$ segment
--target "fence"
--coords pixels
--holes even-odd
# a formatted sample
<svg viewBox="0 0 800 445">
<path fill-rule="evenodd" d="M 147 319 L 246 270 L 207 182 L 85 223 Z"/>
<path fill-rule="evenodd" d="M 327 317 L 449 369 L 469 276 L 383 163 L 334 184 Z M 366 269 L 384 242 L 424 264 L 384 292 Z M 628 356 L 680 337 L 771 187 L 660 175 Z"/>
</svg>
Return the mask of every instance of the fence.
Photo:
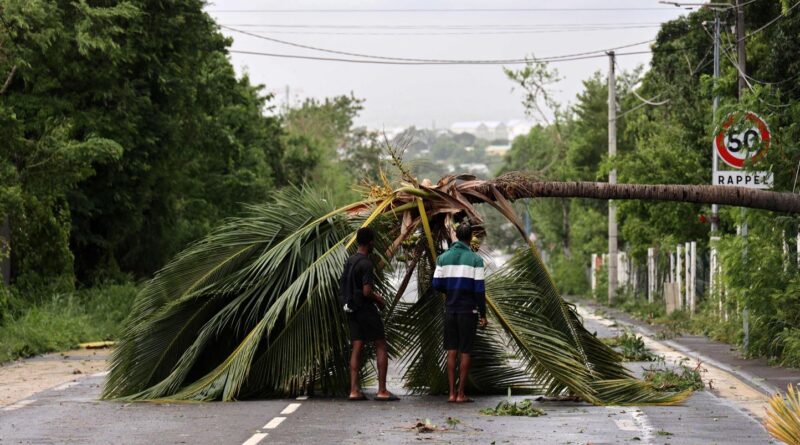
<svg viewBox="0 0 800 445">
<path fill-rule="evenodd" d="M 716 263 L 716 256 L 695 241 L 678 244 L 674 249 L 665 251 L 652 247 L 647 249 L 646 261 L 637 263 L 627 251 L 618 252 L 617 282 L 621 289 L 626 289 L 634 295 L 645 295 L 650 303 L 662 296 L 669 313 L 675 310 L 686 310 L 691 313 L 695 312 L 699 303 L 699 296 L 704 295 L 711 285 L 710 265 Z M 591 254 L 590 276 L 592 292 L 596 293 L 601 283 L 601 275 L 607 273 L 604 266 L 608 259 L 608 254 Z"/>
</svg>

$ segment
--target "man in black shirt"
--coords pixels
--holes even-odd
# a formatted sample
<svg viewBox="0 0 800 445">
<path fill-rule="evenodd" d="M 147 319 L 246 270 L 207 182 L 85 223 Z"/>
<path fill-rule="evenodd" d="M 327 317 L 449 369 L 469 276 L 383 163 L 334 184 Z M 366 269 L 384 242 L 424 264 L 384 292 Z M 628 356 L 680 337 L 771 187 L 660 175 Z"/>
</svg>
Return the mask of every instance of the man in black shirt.
<svg viewBox="0 0 800 445">
<path fill-rule="evenodd" d="M 375 347 L 379 387 L 375 400 L 382 401 L 399 400 L 386 389 L 386 379 L 388 364 L 388 357 L 383 323 L 379 311 L 385 307 L 385 302 L 382 296 L 374 291 L 374 267 L 369 256 L 374 247 L 374 230 L 365 227 L 358 230 L 356 238 L 359 250 L 346 261 L 341 281 L 341 294 L 347 296 L 345 308 L 351 335 L 352 349 L 349 366 L 350 370 L 350 387 L 349 400 L 367 400 L 359 386 L 359 372 L 361 365 L 361 352 L 365 343 L 373 343 Z"/>
</svg>

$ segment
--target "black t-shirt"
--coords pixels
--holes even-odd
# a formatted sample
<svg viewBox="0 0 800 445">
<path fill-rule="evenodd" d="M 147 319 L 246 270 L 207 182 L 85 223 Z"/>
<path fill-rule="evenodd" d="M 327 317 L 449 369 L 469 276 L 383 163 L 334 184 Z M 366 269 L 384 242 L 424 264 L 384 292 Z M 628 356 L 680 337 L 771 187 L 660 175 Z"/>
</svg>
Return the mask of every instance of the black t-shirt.
<svg viewBox="0 0 800 445">
<path fill-rule="evenodd" d="M 340 290 L 343 295 L 352 295 L 356 307 L 352 309 L 359 309 L 363 307 L 373 306 L 375 305 L 364 305 L 365 301 L 363 297 L 363 286 L 367 284 L 374 285 L 374 276 L 372 260 L 366 255 L 357 253 L 348 258 L 345 264 L 342 277 Z"/>
</svg>

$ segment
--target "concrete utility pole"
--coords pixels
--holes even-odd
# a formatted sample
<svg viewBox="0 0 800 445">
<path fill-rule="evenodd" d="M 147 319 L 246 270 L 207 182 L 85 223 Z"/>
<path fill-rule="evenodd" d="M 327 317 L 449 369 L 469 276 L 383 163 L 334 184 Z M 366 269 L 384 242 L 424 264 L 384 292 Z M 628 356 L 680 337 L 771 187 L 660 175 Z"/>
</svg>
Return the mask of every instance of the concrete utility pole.
<svg viewBox="0 0 800 445">
<path fill-rule="evenodd" d="M 747 86 L 746 75 L 745 27 L 744 16 L 744 6 L 742 0 L 736 0 L 737 15 L 736 28 L 736 34 L 738 58 L 737 62 L 738 66 L 738 97 L 740 101 Z M 746 301 L 742 311 L 743 333 L 743 342 L 744 350 L 747 351 L 749 344 L 749 309 Z M 747 266 L 747 249 L 748 225 L 746 219 L 742 223 L 741 233 L 744 243 L 744 249 L 742 253 L 745 266 Z M 746 217 L 746 209 L 742 208 L 742 215 Z M 745 292 L 745 299 L 747 297 Z"/>
<path fill-rule="evenodd" d="M 714 86 L 716 89 L 720 71 L 720 23 L 719 10 L 715 10 L 714 34 L 713 69 Z M 719 215 L 718 217 L 719 207 L 716 203 L 712 205 L 711 228 L 712 235 L 719 230 Z M 715 93 L 713 101 L 712 112 L 713 120 L 716 125 L 717 119 L 717 112 L 719 105 L 719 95 Z M 718 168 L 718 158 L 715 149 L 712 147 L 712 175 L 717 173 Z M 712 177 L 712 184 L 714 183 Z"/>
<path fill-rule="evenodd" d="M 618 239 L 617 228 L 616 207 L 613 200 L 609 200 L 608 207 L 608 303 L 611 304 L 615 295 L 617 287 L 617 267 Z M 608 52 L 609 60 L 608 89 L 608 152 L 610 159 L 616 156 L 617 141 L 616 134 L 616 93 L 615 70 L 615 55 L 614 51 Z M 617 172 L 614 167 L 609 173 L 608 184 L 617 184 Z"/>
<path fill-rule="evenodd" d="M 710 244 L 709 296 L 712 298 L 719 298 L 719 303 L 720 315 L 722 312 L 722 294 L 718 292 L 720 288 L 719 284 L 718 267 L 718 255 L 716 244 L 720 238 L 718 234 L 719 228 L 719 206 L 716 204 L 712 204 L 711 211 Z M 720 17 L 719 10 L 715 9 L 714 33 L 713 74 L 715 91 L 720 74 Z M 712 147 L 712 184 L 715 183 L 715 176 L 718 170 L 718 157 L 715 148 Z M 717 112 L 719 105 L 719 94 L 715 92 L 712 109 L 712 118 L 715 125 L 717 122 Z"/>
<path fill-rule="evenodd" d="M 739 71 L 738 90 L 740 100 L 743 92 L 747 87 L 747 82 L 745 78 L 746 72 L 746 61 L 745 38 L 744 5 L 743 7 L 742 0 L 737 0 L 737 10 L 736 33 Z"/>
</svg>

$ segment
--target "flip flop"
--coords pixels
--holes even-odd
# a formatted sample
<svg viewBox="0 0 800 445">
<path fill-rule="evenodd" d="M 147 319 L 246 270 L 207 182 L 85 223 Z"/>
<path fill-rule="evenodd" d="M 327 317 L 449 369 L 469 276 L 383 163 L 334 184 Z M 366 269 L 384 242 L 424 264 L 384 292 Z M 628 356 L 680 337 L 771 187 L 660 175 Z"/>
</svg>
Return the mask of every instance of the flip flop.
<svg viewBox="0 0 800 445">
<path fill-rule="evenodd" d="M 377 396 L 372 400 L 384 402 L 393 401 L 398 401 L 401 399 L 393 394 L 389 395 L 391 396 L 385 397 Z"/>
<path fill-rule="evenodd" d="M 457 400 L 453 403 L 461 404 L 466 403 L 473 403 L 475 402 L 473 399 L 469 398 L 461 400 Z"/>
<path fill-rule="evenodd" d="M 360 397 L 348 397 L 347 401 L 364 401 L 369 400 L 367 396 L 363 394 L 362 393 Z"/>
</svg>

